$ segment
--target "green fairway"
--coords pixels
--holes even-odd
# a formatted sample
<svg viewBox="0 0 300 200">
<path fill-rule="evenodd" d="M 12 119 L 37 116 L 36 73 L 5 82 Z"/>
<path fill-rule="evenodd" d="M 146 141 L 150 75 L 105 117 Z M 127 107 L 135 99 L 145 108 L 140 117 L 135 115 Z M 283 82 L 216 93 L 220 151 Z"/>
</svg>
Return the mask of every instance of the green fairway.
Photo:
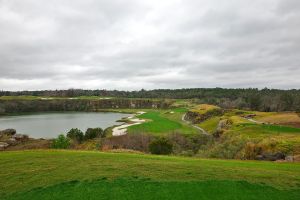
<svg viewBox="0 0 300 200">
<path fill-rule="evenodd" d="M 197 134 L 198 132 L 197 130 L 190 126 L 182 122 L 181 118 L 184 113 L 185 109 L 174 109 L 174 111 L 161 110 L 157 111 L 149 111 L 146 113 L 138 116 L 139 118 L 148 120 L 148 121 L 142 124 L 137 125 L 129 127 L 128 130 L 129 133 L 150 133 L 156 135 L 160 135 L 164 134 L 165 135 L 176 131 L 185 134 Z"/>
<path fill-rule="evenodd" d="M 179 157 L 157 156 L 134 154 L 73 151 L 25 151 L 23 152 L 6 152 L 0 153 L 0 195 L 5 199 L 196 199 L 294 199 L 300 196 L 300 163 L 279 163 L 229 160 L 218 160 L 183 158 Z"/>
</svg>

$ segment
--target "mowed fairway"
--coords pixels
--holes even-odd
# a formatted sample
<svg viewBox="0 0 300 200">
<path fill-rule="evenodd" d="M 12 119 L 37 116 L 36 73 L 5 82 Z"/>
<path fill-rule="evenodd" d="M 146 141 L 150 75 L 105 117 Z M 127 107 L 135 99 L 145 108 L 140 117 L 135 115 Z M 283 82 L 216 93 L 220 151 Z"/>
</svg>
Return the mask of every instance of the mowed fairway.
<svg viewBox="0 0 300 200">
<path fill-rule="evenodd" d="M 170 133 L 179 132 L 183 134 L 199 134 L 199 131 L 192 127 L 187 125 L 188 124 L 183 123 L 181 119 L 183 114 L 180 110 L 176 110 L 171 113 L 170 111 L 164 110 L 161 110 L 157 111 L 149 111 L 146 113 L 138 116 L 139 118 L 148 120 L 146 122 L 141 124 L 132 126 L 128 128 L 128 132 L 129 134 L 134 133 L 148 133 L 154 135 L 166 135 Z"/>
<path fill-rule="evenodd" d="M 300 163 L 279 163 L 229 160 L 214 160 L 165 156 L 157 156 L 138 154 L 89 152 L 77 151 L 25 151 L 21 152 L 0 152 L 0 191 L 1 199 L 128 199 L 273 199 L 299 199 L 300 193 Z"/>
</svg>

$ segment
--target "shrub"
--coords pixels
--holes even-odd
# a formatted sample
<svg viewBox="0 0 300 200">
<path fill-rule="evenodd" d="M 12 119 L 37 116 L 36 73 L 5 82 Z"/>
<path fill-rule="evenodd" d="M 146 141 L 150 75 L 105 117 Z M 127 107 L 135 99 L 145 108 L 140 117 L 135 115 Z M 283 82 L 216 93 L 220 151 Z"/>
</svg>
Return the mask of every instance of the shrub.
<svg viewBox="0 0 300 200">
<path fill-rule="evenodd" d="M 51 147 L 57 149 L 66 149 L 70 146 L 70 142 L 69 138 L 66 137 L 62 134 L 60 134 L 57 138 L 53 140 Z"/>
<path fill-rule="evenodd" d="M 184 153 L 189 152 L 189 155 L 192 151 L 194 155 L 196 153 L 197 153 L 201 147 L 210 144 L 212 141 L 213 143 L 213 137 L 210 135 L 199 134 L 193 135 L 185 135 L 179 132 L 175 132 L 173 133 L 168 135 L 168 137 L 167 137 L 169 140 L 173 145 L 172 153 L 180 155 L 186 154 Z"/>
<path fill-rule="evenodd" d="M 137 151 L 149 152 L 148 150 L 149 144 L 153 137 L 152 135 L 140 133 L 138 134 L 128 134 L 116 137 L 109 137 L 102 140 L 102 144 L 105 149 L 129 149 Z"/>
<path fill-rule="evenodd" d="M 84 138 L 84 139 L 89 140 L 87 139 L 101 138 L 105 137 L 104 131 L 100 128 L 88 128 L 86 131 Z"/>
<path fill-rule="evenodd" d="M 171 142 L 167 139 L 162 137 L 154 140 L 149 144 L 149 149 L 152 154 L 167 155 L 172 153 L 173 146 Z"/>
<path fill-rule="evenodd" d="M 81 143 L 83 141 L 84 137 L 84 133 L 80 130 L 77 128 L 73 128 L 67 133 L 67 137 L 79 143 Z"/>
</svg>

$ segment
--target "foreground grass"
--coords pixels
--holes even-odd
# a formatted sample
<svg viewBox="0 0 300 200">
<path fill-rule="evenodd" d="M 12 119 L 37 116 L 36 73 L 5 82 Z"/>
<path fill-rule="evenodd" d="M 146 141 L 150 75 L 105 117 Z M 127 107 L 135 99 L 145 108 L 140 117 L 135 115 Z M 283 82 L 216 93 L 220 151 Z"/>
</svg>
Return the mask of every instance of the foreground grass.
<svg viewBox="0 0 300 200">
<path fill-rule="evenodd" d="M 216 181 L 166 182 L 160 182 L 136 178 L 135 180 L 131 179 L 119 179 L 111 181 L 107 181 L 104 177 L 102 179 L 90 181 L 74 181 L 66 182 L 44 188 L 39 188 L 26 192 L 17 193 L 7 197 L 6 200 L 25 200 L 23 199 L 37 200 L 70 199 L 68 200 L 95 199 L 105 199 L 109 200 L 114 199 L 128 199 L 132 200 L 149 199 L 168 199 L 172 200 L 187 199 L 197 199 L 210 200 L 217 199 L 230 200 L 234 199 L 245 200 L 254 200 L 258 199 L 263 200 L 267 199 L 274 200 L 288 200 L 297 199 L 299 196 L 299 191 L 295 190 L 285 191 L 275 189 L 271 187 L 251 184 L 246 182 L 220 181 Z"/>
<path fill-rule="evenodd" d="M 136 195 L 140 194 L 143 199 L 159 199 L 177 194 L 180 200 L 180 191 L 192 195 L 204 195 L 227 196 L 229 200 L 230 195 L 240 195 L 247 191 L 257 195 L 250 198 L 243 197 L 238 199 L 255 199 L 253 197 L 258 197 L 262 199 L 273 199 L 279 197 L 292 197 L 285 199 L 294 199 L 295 194 L 299 196 L 300 180 L 300 163 L 279 163 L 229 160 L 212 160 L 133 154 L 72 151 L 25 151 L 23 152 L 6 152 L 0 153 L 0 195 L 9 199 L 52 199 L 61 199 L 60 195 L 67 195 L 68 199 L 84 199 L 85 194 L 88 196 L 94 194 L 106 194 L 105 199 L 115 194 L 115 199 L 138 199 Z M 270 191 L 268 196 L 262 191 Z M 292 190 L 288 194 L 287 190 Z"/>
</svg>

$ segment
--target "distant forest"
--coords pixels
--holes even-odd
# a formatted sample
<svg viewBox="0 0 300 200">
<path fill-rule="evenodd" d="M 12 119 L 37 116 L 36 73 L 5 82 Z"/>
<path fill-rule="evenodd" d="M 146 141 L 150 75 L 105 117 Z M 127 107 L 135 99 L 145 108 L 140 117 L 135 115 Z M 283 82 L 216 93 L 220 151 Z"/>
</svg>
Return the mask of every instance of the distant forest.
<svg viewBox="0 0 300 200">
<path fill-rule="evenodd" d="M 295 111 L 300 112 L 300 89 L 287 90 L 271 89 L 266 88 L 260 90 L 255 88 L 243 89 L 206 88 L 193 88 L 191 89 L 162 89 L 150 90 L 130 91 L 106 90 L 84 90 L 80 89 L 58 90 L 28 91 L 19 91 L 15 92 L 7 91 L 0 91 L 0 96 L 19 96 L 23 95 L 34 96 L 42 96 L 65 97 L 88 96 L 114 97 L 123 98 L 152 98 L 175 99 L 192 99 L 200 103 L 206 103 L 218 105 L 224 108 L 232 108 L 247 109 L 263 111 Z"/>
</svg>

